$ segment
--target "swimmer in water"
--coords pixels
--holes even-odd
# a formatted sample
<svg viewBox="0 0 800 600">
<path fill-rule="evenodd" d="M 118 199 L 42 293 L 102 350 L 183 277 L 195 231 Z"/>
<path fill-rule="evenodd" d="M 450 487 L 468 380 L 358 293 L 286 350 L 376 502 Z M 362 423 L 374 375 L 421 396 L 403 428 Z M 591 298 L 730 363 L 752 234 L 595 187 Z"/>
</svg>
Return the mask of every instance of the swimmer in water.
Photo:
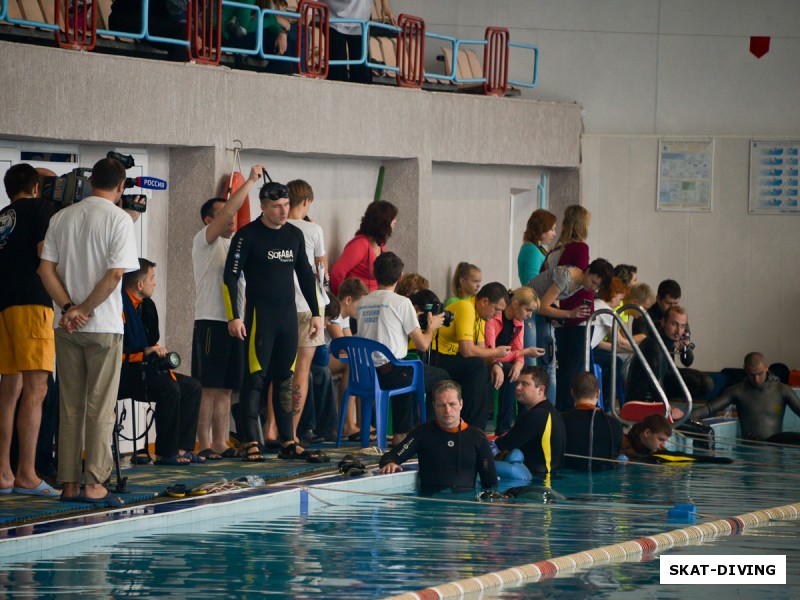
<svg viewBox="0 0 800 600">
<path fill-rule="evenodd" d="M 767 361 L 762 353 L 752 352 L 745 356 L 744 367 L 747 378 L 744 382 L 727 388 L 717 398 L 706 405 L 695 408 L 692 412 L 692 418 L 708 418 L 732 404 L 736 408 L 743 437 L 750 439 L 767 440 L 782 433 L 782 426 L 787 405 L 795 414 L 800 415 L 800 400 L 791 387 L 782 383 L 768 371 Z M 795 443 L 800 442 L 800 433 L 797 433 Z M 785 443 L 792 440 L 780 439 Z M 785 433 L 782 438 L 788 437 Z"/>
</svg>

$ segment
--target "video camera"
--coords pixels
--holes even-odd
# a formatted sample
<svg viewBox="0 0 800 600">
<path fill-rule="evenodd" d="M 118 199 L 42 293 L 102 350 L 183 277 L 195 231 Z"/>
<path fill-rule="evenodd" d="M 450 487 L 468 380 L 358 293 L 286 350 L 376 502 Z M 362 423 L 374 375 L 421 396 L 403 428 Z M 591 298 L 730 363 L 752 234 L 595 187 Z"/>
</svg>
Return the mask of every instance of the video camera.
<svg viewBox="0 0 800 600">
<path fill-rule="evenodd" d="M 443 304 L 440 302 L 432 302 L 419 307 L 422 313 L 419 317 L 420 328 L 424 331 L 428 329 L 428 321 L 427 314 L 430 313 L 435 316 L 444 312 L 444 319 L 443 326 L 447 327 L 453 322 L 454 316 L 452 312 L 445 310 Z"/>
<path fill-rule="evenodd" d="M 42 198 L 58 203 L 62 208 L 78 202 L 88 195 L 87 192 L 92 188 L 89 179 L 92 170 L 88 168 L 77 168 L 64 175 L 55 177 L 44 177 L 42 185 Z M 167 190 L 167 181 L 151 177 L 138 177 L 136 178 L 126 178 L 124 186 L 126 190 L 138 186 L 147 190 Z M 129 209 L 141 213 L 145 213 L 147 205 L 149 194 L 122 194 L 120 206 L 124 209 Z M 120 162 L 126 170 L 136 165 L 133 156 L 111 151 L 105 156 Z"/>
</svg>

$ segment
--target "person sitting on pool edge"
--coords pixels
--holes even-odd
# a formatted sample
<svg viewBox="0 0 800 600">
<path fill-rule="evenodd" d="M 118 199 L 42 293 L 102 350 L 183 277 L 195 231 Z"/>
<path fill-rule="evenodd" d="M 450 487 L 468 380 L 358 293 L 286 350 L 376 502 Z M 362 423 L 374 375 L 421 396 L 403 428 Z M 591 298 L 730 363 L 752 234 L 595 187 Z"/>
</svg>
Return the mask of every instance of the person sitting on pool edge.
<svg viewBox="0 0 800 600">
<path fill-rule="evenodd" d="M 730 387 L 725 390 L 715 399 L 706 405 L 695 408 L 692 412 L 693 418 L 705 418 L 713 416 L 733 403 L 736 408 L 743 438 L 796 444 L 800 444 L 800 434 L 796 432 L 782 432 L 785 411 L 787 406 L 800 416 L 800 401 L 792 388 L 782 383 L 770 373 L 764 355 L 758 352 L 752 352 L 745 355 L 743 367 L 747 377 L 746 381 Z"/>
<path fill-rule="evenodd" d="M 494 488 L 498 482 L 493 458 L 489 443 L 482 431 L 465 423 L 460 416 L 463 405 L 460 386 L 453 380 L 445 380 L 436 385 L 433 392 L 435 419 L 414 428 L 401 444 L 383 455 L 379 464 L 381 473 L 387 474 L 402 471 L 401 464 L 414 456 L 418 455 L 420 489 L 424 494 L 445 490 L 460 491 L 472 491 L 475 487 L 476 475 L 480 476 L 482 489 Z"/>
</svg>

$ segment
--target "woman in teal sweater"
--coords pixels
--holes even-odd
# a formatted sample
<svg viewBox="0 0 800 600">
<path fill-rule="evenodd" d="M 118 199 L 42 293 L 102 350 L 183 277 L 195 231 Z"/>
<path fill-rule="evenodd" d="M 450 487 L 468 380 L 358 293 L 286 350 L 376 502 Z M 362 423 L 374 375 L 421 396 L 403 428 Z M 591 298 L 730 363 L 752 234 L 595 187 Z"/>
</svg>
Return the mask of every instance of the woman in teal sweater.
<svg viewBox="0 0 800 600">
<path fill-rule="evenodd" d="M 518 255 L 518 271 L 521 284 L 525 285 L 532 279 L 539 274 L 548 252 L 544 246 L 549 245 L 555 237 L 557 217 L 552 213 L 543 209 L 538 209 L 532 213 L 527 223 L 523 238 L 523 242 Z M 554 348 L 550 347 L 553 342 L 545 338 L 545 332 L 550 329 L 545 326 L 544 318 L 536 314 L 525 321 L 524 334 L 524 348 L 537 347 L 544 347 L 546 351 L 540 363 L 545 362 L 549 356 L 554 356 Z M 536 364 L 536 359 L 531 357 L 525 357 L 525 364 L 531 366 Z M 541 333 L 538 337 L 537 330 Z"/>
</svg>

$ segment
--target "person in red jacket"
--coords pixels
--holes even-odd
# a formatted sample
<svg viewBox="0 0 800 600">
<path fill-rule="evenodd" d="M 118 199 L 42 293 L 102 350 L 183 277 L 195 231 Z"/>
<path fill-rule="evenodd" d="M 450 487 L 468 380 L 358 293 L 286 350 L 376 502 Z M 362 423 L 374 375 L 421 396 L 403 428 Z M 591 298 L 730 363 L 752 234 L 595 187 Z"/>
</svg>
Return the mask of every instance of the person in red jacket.
<svg viewBox="0 0 800 600">
<path fill-rule="evenodd" d="M 398 211 L 397 207 L 388 201 L 377 201 L 370 204 L 367 208 L 355 237 L 348 242 L 330 272 L 330 286 L 333 293 L 338 294 L 339 287 L 344 280 L 350 277 L 355 277 L 363 281 L 371 292 L 377 290 L 378 284 L 373 273 L 373 264 L 375 260 L 385 249 L 385 244 L 391 236 L 397 219 Z"/>
</svg>

